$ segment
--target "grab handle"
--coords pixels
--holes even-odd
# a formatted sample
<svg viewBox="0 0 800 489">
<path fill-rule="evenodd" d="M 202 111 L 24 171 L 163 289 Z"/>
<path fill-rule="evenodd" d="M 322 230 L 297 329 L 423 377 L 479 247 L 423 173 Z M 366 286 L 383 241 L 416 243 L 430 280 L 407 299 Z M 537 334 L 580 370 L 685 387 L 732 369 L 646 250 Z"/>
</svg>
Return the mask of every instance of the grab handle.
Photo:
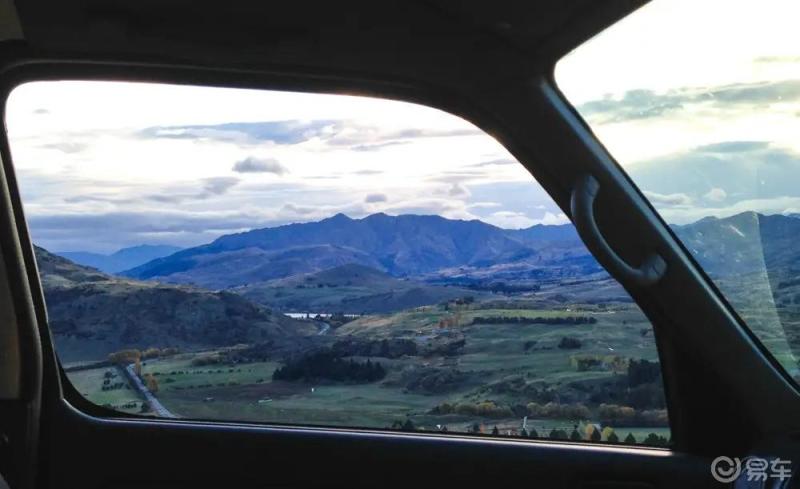
<svg viewBox="0 0 800 489">
<path fill-rule="evenodd" d="M 600 187 L 599 182 L 590 175 L 586 174 L 579 178 L 573 190 L 571 197 L 571 211 L 574 224 L 581 237 L 593 251 L 604 255 L 607 259 L 609 271 L 614 275 L 621 276 L 639 285 L 652 285 L 659 281 L 664 275 L 668 266 L 661 256 L 655 253 L 649 253 L 638 268 L 634 268 L 627 263 L 615 252 L 602 235 L 597 225 L 594 214 L 593 206 Z"/>
</svg>

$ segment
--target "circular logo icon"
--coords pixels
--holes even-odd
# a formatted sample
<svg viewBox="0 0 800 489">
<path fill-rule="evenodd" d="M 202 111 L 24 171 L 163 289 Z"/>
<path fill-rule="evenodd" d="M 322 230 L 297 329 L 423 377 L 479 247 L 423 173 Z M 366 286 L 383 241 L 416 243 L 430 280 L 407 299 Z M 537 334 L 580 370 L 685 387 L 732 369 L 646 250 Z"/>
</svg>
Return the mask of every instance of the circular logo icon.
<svg viewBox="0 0 800 489">
<path fill-rule="evenodd" d="M 732 482 L 738 478 L 741 472 L 741 466 L 739 458 L 732 458 L 724 456 L 719 456 L 712 461 L 711 466 L 711 473 L 715 480 L 722 483 L 728 483 Z"/>
</svg>

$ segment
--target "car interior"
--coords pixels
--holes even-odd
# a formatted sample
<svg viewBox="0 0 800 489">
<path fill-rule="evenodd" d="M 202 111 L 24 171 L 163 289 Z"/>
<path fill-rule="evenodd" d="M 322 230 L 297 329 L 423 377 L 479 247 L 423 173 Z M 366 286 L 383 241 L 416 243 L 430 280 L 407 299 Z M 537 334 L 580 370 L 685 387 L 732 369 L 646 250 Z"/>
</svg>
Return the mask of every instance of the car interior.
<svg viewBox="0 0 800 489">
<path fill-rule="evenodd" d="M 644 80 L 649 67 L 638 65 L 625 51 L 609 52 L 607 61 L 591 50 L 579 58 L 583 44 L 600 43 L 622 31 L 618 42 L 631 49 L 647 49 L 652 41 L 646 28 L 624 37 L 638 16 L 655 15 L 666 0 L 542 0 L 537 2 L 410 0 L 385 2 L 209 2 L 208 0 L 0 0 L 0 93 L 5 131 L 0 136 L 0 474 L 10 488 L 84 488 L 416 487 L 790 487 L 795 470 L 753 477 L 749 460 L 756 458 L 776 472 L 775 462 L 800 463 L 800 376 L 793 341 L 791 223 L 778 218 L 795 219 L 789 202 L 795 185 L 787 168 L 800 167 L 788 151 L 776 157 L 778 143 L 732 132 L 730 137 L 692 137 L 719 123 L 706 121 L 713 104 L 738 103 L 768 84 L 757 77 L 753 88 L 734 79 L 700 95 L 657 82 L 653 92 L 633 92 L 630 98 L 599 97 L 596 104 L 576 92 L 604 80 Z M 486 372 L 477 380 L 479 334 L 466 331 L 465 343 L 439 343 L 416 331 L 416 347 L 411 347 L 407 336 L 375 336 L 392 348 L 412 348 L 405 353 L 348 353 L 350 359 L 308 355 L 305 364 L 293 347 L 291 361 L 273 352 L 266 356 L 273 382 L 243 381 L 250 409 L 273 413 L 271 416 L 237 414 L 237 404 L 223 404 L 223 386 L 180 391 L 183 366 L 152 370 L 185 357 L 192 372 L 210 368 L 186 343 L 149 344 L 147 339 L 115 344 L 82 358 L 81 335 L 65 335 L 64 328 L 84 328 L 74 311 L 89 302 L 86 284 L 56 293 L 51 268 L 85 264 L 78 257 L 55 253 L 81 250 L 73 242 L 59 241 L 74 226 L 81 226 L 86 251 L 107 249 L 93 245 L 122 230 L 122 224 L 140 225 L 133 213 L 91 222 L 80 209 L 137 208 L 158 179 L 190 167 L 189 156 L 140 163 L 121 154 L 120 181 L 149 169 L 153 178 L 137 183 L 129 202 L 111 185 L 99 191 L 109 200 L 88 202 L 91 193 L 82 173 L 66 173 L 58 187 L 47 179 L 57 150 L 39 150 L 28 145 L 52 143 L 48 131 L 59 131 L 59 155 L 74 169 L 105 145 L 126 137 L 125 147 L 186 148 L 206 144 L 197 154 L 216 154 L 212 143 L 233 144 L 248 151 L 273 151 L 276 159 L 239 159 L 228 178 L 199 172 L 203 189 L 172 188 L 149 204 L 164 211 L 188 212 L 240 189 L 248 195 L 284 191 L 273 183 L 245 188 L 246 178 L 312 178 L 280 152 L 297 141 L 287 132 L 273 137 L 266 147 L 247 140 L 264 136 L 260 131 L 287 131 L 286 126 L 247 126 L 237 120 L 209 116 L 237 103 L 235 93 L 252 94 L 236 108 L 255 111 L 278 106 L 280 97 L 289 97 L 286 112 L 321 115 L 280 116 L 272 120 L 386 117 L 388 127 L 418 127 L 420 132 L 440 123 L 452 137 L 475 137 L 476 130 L 484 142 L 443 147 L 439 160 L 473 161 L 471 170 L 466 165 L 445 168 L 464 179 L 436 181 L 443 186 L 440 200 L 462 198 L 471 214 L 457 214 L 449 207 L 440 214 L 449 219 L 479 219 L 505 229 L 499 220 L 512 214 L 493 213 L 476 179 L 512 171 L 511 165 L 479 166 L 481 152 L 513 161 L 527 179 L 541 187 L 553 220 L 520 221 L 525 226 L 571 225 L 595 277 L 618 284 L 614 307 L 587 301 L 580 307 L 551 294 L 538 274 L 520 283 L 533 288 L 493 290 L 481 288 L 489 282 L 471 282 L 469 300 L 456 297 L 468 282 L 447 282 L 440 267 L 423 268 L 437 249 L 416 222 L 408 240 L 421 251 L 405 262 L 363 257 L 362 266 L 379 262 L 398 288 L 403 280 L 424 280 L 433 302 L 405 303 L 426 312 L 429 304 L 445 303 L 435 310 L 437 328 L 450 332 L 469 320 L 491 326 L 489 306 L 476 306 L 472 301 L 551 300 L 564 310 L 559 317 L 584 331 L 636 309 L 636 328 L 630 327 L 642 353 L 613 358 L 620 345 L 588 350 L 586 338 L 568 333 L 534 339 L 524 345 L 532 363 L 562 354 L 557 367 L 571 370 L 553 376 L 575 384 L 552 399 L 533 374 L 518 380 Z M 686 180 L 675 172 L 647 174 L 628 164 L 634 151 L 654 156 L 677 139 L 668 121 L 654 119 L 683 113 L 687 147 L 716 144 L 712 161 L 723 161 L 735 150 L 769 158 L 765 166 L 741 172 L 762 182 L 749 202 L 766 200 L 766 187 L 782 185 L 778 194 L 785 209 L 743 207 L 735 212 L 754 211 L 760 246 L 755 253 L 766 292 L 748 282 L 745 252 L 726 242 L 705 254 L 697 251 L 721 229 L 744 237 L 749 231 L 720 209 L 737 194 L 724 183 L 740 174 L 731 168 L 718 184 L 703 174 L 703 187 L 695 194 L 671 189 Z M 242 261 L 204 283 L 201 272 L 182 283 L 185 262 L 168 277 L 163 255 L 116 268 L 135 285 L 162 278 L 165 283 L 200 284 L 228 307 L 251 307 L 237 301 L 238 287 L 251 288 L 244 296 L 269 295 L 269 309 L 296 314 L 280 321 L 307 329 L 313 322 L 320 335 L 358 343 L 356 326 L 398 312 L 386 305 L 400 293 L 358 306 L 360 309 L 326 310 L 297 305 L 312 275 L 270 275 L 269 289 L 257 289 L 248 264 Z M 263 217 L 274 226 L 325 219 L 329 235 L 362 233 L 378 212 L 385 218 L 422 211 L 395 211 L 392 191 L 406 175 L 420 182 L 435 163 L 395 164 L 398 176 L 341 176 L 343 194 L 356 193 L 367 211 L 342 211 L 344 224 L 315 197 L 289 202 L 274 198 L 276 208 L 301 217 Z M 358 396 L 402 396 L 385 400 L 386 407 L 420 402 L 399 415 L 338 422 L 301 401 L 312 396 L 363 386 Z M 592 379 L 630 379 L 640 362 L 656 361 L 661 405 L 643 401 L 641 406 L 583 394 Z M 412 128 L 378 147 L 352 146 L 353 158 L 330 167 L 350 171 L 349 162 L 413 148 L 409 140 L 419 136 L 421 152 L 441 135 L 423 138 Z M 303 136 L 324 159 L 351 133 L 335 123 L 302 125 Z M 230 352 L 253 352 L 233 345 L 252 342 L 238 337 L 215 344 L 213 370 L 254 372 L 260 365 Z M 233 254 L 233 239 L 267 226 L 241 222 L 187 242 L 159 241 L 186 249 L 212 242 Z M 763 114 L 784 109 L 797 117 L 794 107 L 783 106 L 800 97 L 800 90 L 786 80 L 778 84 L 780 103 L 762 98 L 737 110 Z M 331 369 L 349 362 L 351 377 L 363 375 L 371 381 L 292 377 L 291 369 L 312 369 L 312 359 Z M 682 27 L 662 21 L 667 35 L 661 42 L 675 56 L 653 56 L 655 63 L 680 63 Z M 336 256 L 302 255 L 293 262 L 303 274 L 320 273 L 320 260 L 362 255 L 348 248 Z M 564 415 L 563 437 L 553 414 L 543 414 L 552 405 L 581 405 L 578 414 Z M 769 308 L 779 331 L 762 335 L 753 311 Z M 619 421 L 624 414 L 596 414 L 611 404 L 636 407 L 636 423 Z M 409 377 L 414 369 L 449 367 L 463 377 Z M 662 97 L 637 111 L 611 115 L 611 110 L 642 97 Z M 515 328 L 561 328 L 564 324 L 531 316 Z M 119 389 L 135 409 L 105 400 L 120 378 Z M 698 201 L 715 210 L 694 217 L 676 218 Z M 363 397 L 326 398 L 326 407 L 358 404 Z M 758 61 L 768 67 L 757 75 L 777 73 L 775 64 L 788 63 L 792 49 L 780 61 Z M 757 16 L 762 8 L 752 3 L 731 23 Z M 765 116 L 756 121 L 765 134 L 782 124 Z M 93 379 L 104 391 L 89 395 L 79 379 Z M 710 60 L 686 71 L 707 69 L 717 75 L 725 70 Z M 63 228 L 45 234 L 53 219 L 70 214 Z M 144 348 L 180 346 L 180 354 L 165 349 L 149 357 Z M 106 177 L 101 164 L 86 163 L 100 181 Z M 495 235 L 470 235 L 480 249 Z M 78 271 L 116 275 L 98 264 Z M 58 200 L 62 187 L 74 189 L 70 203 Z M 131 321 L 146 307 L 140 304 L 125 310 Z M 726 5 L 717 19 L 704 19 L 705 27 L 724 22 Z M 581 278 L 564 274 L 559 283 L 562 288 Z M 419 107 L 400 123 L 392 115 Z M 114 241 L 114 249 L 146 241 Z M 766 20 L 759 24 L 764 31 L 780 30 Z M 171 117 L 173 107 L 185 107 L 186 115 Z M 202 307 L 181 304 L 185 315 Z M 625 141 L 642 139 L 629 153 Z M 777 337 L 789 345 L 776 354 Z M 515 381 L 531 388 L 510 392 Z M 158 93 L 159 103 L 147 104 L 147 97 Z M 790 33 L 781 42 L 799 45 Z M 452 262 L 453 268 L 483 265 Z M 736 461 L 728 472 L 717 465 Z M 303 339 L 303 346 L 328 339 Z M 314 286 L 333 295 L 333 286 Z M 428 353 L 413 353 L 413 348 L 432 348 Z M 394 391 L 395 375 L 405 383 Z M 619 66 L 630 66 L 631 73 L 619 73 Z"/>
</svg>

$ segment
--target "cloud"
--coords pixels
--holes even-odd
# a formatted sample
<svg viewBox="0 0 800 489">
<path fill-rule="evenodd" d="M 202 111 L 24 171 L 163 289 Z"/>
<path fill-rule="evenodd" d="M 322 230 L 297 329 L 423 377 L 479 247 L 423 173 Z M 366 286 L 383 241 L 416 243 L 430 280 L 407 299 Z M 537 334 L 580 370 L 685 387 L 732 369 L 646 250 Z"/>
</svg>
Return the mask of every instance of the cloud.
<svg viewBox="0 0 800 489">
<path fill-rule="evenodd" d="M 360 170 L 352 172 L 351 174 L 356 175 L 360 175 L 364 176 L 375 175 L 383 174 L 385 172 L 381 170 L 375 170 L 367 169 L 365 170 Z"/>
<path fill-rule="evenodd" d="M 356 145 L 350 147 L 351 150 L 361 152 L 369 152 L 376 151 L 392 146 L 408 144 L 409 141 L 387 141 L 389 142 L 360 144 Z"/>
<path fill-rule="evenodd" d="M 293 203 L 287 203 L 281 208 L 281 212 L 285 214 L 287 213 L 293 215 L 299 215 L 303 216 L 308 215 L 315 212 L 319 207 L 297 205 Z"/>
<path fill-rule="evenodd" d="M 752 60 L 756 63 L 762 63 L 766 64 L 771 63 L 795 63 L 800 62 L 800 56 L 761 56 Z"/>
<path fill-rule="evenodd" d="M 365 196 L 364 203 L 371 203 L 388 202 L 388 196 L 383 193 L 372 193 Z"/>
<path fill-rule="evenodd" d="M 656 192 L 644 190 L 643 193 L 651 202 L 657 206 L 659 205 L 682 206 L 687 206 L 692 204 L 692 198 L 683 193 L 661 194 Z"/>
<path fill-rule="evenodd" d="M 454 181 L 451 186 L 447 192 L 449 196 L 459 198 L 465 198 L 471 195 L 470 191 L 463 185 Z"/>
<path fill-rule="evenodd" d="M 302 121 L 298 120 L 285 120 L 281 121 L 249 122 L 235 122 L 211 125 L 192 125 L 154 126 L 143 129 L 139 133 L 140 137 L 149 138 L 196 139 L 235 143 L 259 143 L 268 142 L 285 145 L 297 144 L 322 135 L 326 132 L 334 131 L 336 126 L 341 121 L 329 120 Z"/>
<path fill-rule="evenodd" d="M 692 151 L 700 153 L 734 153 L 749 152 L 767 149 L 769 145 L 769 142 L 763 141 L 725 141 L 727 142 L 722 142 L 705 145 L 697 147 Z"/>
<path fill-rule="evenodd" d="M 667 94 L 659 95 L 650 90 L 637 89 L 625 92 L 621 98 L 616 99 L 609 97 L 603 99 L 586 102 L 578 107 L 578 111 L 584 116 L 597 123 L 605 123 L 658 117 L 669 111 L 680 109 L 687 100 L 682 96 L 674 94 Z"/>
<path fill-rule="evenodd" d="M 446 198 L 420 198 L 406 200 L 387 207 L 383 211 L 389 214 L 395 215 L 404 214 L 429 215 L 438 215 L 453 219 L 477 219 L 477 216 L 469 212 L 466 208 L 463 201 Z"/>
<path fill-rule="evenodd" d="M 50 113 L 50 111 L 48 109 L 44 108 L 38 108 L 34 110 L 33 109 L 33 114 L 40 115 L 45 115 Z"/>
<path fill-rule="evenodd" d="M 78 153 L 83 151 L 87 149 L 89 145 L 85 143 L 73 142 L 59 142 L 57 143 L 50 143 L 41 145 L 40 148 L 47 149 L 52 149 L 60 151 L 64 153 L 71 154 Z"/>
<path fill-rule="evenodd" d="M 518 161 L 508 158 L 502 158 L 500 159 L 496 159 L 482 162 L 470 165 L 468 166 L 473 167 L 499 166 L 510 165 L 522 165 Z"/>
<path fill-rule="evenodd" d="M 470 170 L 464 170 L 462 171 L 446 171 L 439 174 L 428 176 L 427 180 L 434 182 L 451 183 L 462 183 L 466 181 L 487 178 L 488 173 L 484 171 Z"/>
<path fill-rule="evenodd" d="M 533 220 L 535 224 L 550 225 L 560 225 L 570 223 L 569 218 L 565 214 L 560 212 L 556 213 L 549 212 L 545 212 L 544 216 L 538 219 Z"/>
<path fill-rule="evenodd" d="M 467 207 L 471 209 L 473 208 L 478 209 L 489 209 L 493 208 L 502 207 L 502 204 L 498 202 L 476 202 L 468 205 Z"/>
<path fill-rule="evenodd" d="M 354 151 L 376 151 L 389 146 L 404 144 L 417 139 L 470 136 L 483 134 L 479 129 L 471 127 L 448 129 L 413 128 L 388 130 L 377 126 L 359 124 L 346 120 L 326 120 L 307 121 L 293 120 L 253 122 L 236 122 L 208 125 L 187 125 L 151 126 L 138 132 L 138 137 L 147 138 L 193 139 L 240 144 L 262 144 L 266 142 L 279 145 L 289 145 L 298 144 L 314 139 L 318 139 L 331 148 L 345 147 Z"/>
<path fill-rule="evenodd" d="M 660 117 L 675 111 L 694 109 L 708 104 L 718 110 L 738 110 L 744 108 L 758 108 L 766 104 L 787 102 L 800 100 L 800 80 L 784 80 L 778 81 L 722 85 L 714 87 L 684 87 L 657 94 L 653 90 L 639 89 L 627 91 L 620 97 L 608 97 L 587 102 L 578 106 L 578 111 L 590 121 L 596 124 L 602 124 Z"/>
<path fill-rule="evenodd" d="M 349 146 L 351 150 L 358 147 L 360 151 L 378 149 L 385 146 L 404 143 L 413 140 L 432 138 L 439 138 L 484 135 L 481 131 L 473 127 L 468 127 L 449 129 L 411 128 L 396 130 L 386 130 L 377 126 L 361 125 L 343 121 L 323 138 L 326 143 L 332 146 Z"/>
<path fill-rule="evenodd" d="M 720 202 L 726 200 L 727 194 L 723 188 L 714 187 L 708 192 L 703 196 L 707 200 L 713 202 Z"/>
<path fill-rule="evenodd" d="M 240 181 L 237 177 L 211 177 L 203 180 L 203 194 L 220 195 L 225 193 Z"/>
<path fill-rule="evenodd" d="M 243 173 L 269 173 L 277 175 L 283 175 L 288 173 L 288 169 L 281 164 L 278 160 L 271 158 L 260 159 L 255 157 L 248 157 L 235 163 L 232 169 L 234 172 Z"/>
<path fill-rule="evenodd" d="M 530 227 L 536 223 L 535 221 L 522 212 L 506 211 L 497 211 L 484 218 L 485 221 L 498 227 L 506 229 L 518 229 Z"/>
</svg>

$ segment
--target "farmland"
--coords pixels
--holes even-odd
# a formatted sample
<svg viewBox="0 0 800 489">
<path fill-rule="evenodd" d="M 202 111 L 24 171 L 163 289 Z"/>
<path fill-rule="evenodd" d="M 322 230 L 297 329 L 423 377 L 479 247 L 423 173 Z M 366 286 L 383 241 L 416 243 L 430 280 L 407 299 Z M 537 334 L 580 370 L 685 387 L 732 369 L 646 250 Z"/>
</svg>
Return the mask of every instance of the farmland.
<svg viewBox="0 0 800 489">
<path fill-rule="evenodd" d="M 386 375 L 376 381 L 346 381 L 308 377 L 291 381 L 273 380 L 273 375 L 289 358 L 251 345 L 187 352 L 142 361 L 141 375 L 156 378 L 158 400 L 179 417 L 214 420 L 221 419 L 288 424 L 481 433 L 519 436 L 534 433 L 541 437 L 579 434 L 586 439 L 588 425 L 612 426 L 621 442 L 630 432 L 639 443 L 652 433 L 669 439 L 659 377 L 633 384 L 630 365 L 657 365 L 657 354 L 650 325 L 633 304 L 614 301 L 600 303 L 556 302 L 547 288 L 535 297 L 476 301 L 452 301 L 390 313 L 365 315 L 348 321 L 323 336 L 314 336 L 306 351 L 293 352 L 293 357 L 302 357 L 310 351 L 327 351 L 353 365 L 378 364 Z M 101 384 L 101 372 L 85 371 L 75 381 L 92 402 L 118 404 L 124 399 L 103 398 L 104 392 L 91 392 Z"/>
</svg>

